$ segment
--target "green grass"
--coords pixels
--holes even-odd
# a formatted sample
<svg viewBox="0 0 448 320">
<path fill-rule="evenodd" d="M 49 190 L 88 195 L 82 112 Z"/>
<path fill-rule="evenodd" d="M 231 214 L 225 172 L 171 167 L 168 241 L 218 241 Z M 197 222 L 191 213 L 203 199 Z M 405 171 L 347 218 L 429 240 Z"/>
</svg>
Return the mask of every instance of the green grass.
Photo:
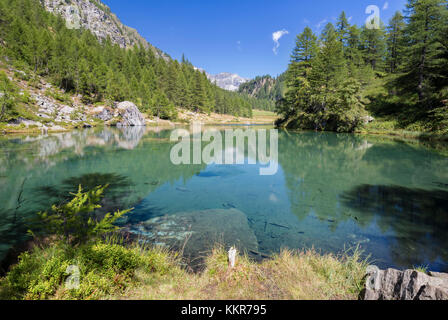
<svg viewBox="0 0 448 320">
<path fill-rule="evenodd" d="M 403 127 L 396 119 L 384 118 L 378 118 L 373 122 L 366 125 L 356 131 L 357 133 L 386 135 L 395 136 L 411 139 L 415 139 L 420 140 L 448 142 L 448 132 L 435 132 L 430 130 L 427 123 L 417 122 L 407 125 Z"/>
<path fill-rule="evenodd" d="M 255 117 L 260 116 L 268 116 L 277 117 L 276 113 L 269 111 L 259 110 L 255 109 L 251 112 L 253 112 L 253 116 Z"/>
<path fill-rule="evenodd" d="M 134 245 L 126 246 L 116 240 L 109 240 L 85 244 L 74 247 L 59 242 L 37 246 L 29 252 L 22 253 L 19 261 L 0 282 L 0 299 L 129 299 L 133 300 L 146 299 L 166 299 L 170 300 L 187 299 L 205 300 L 210 299 L 294 299 L 298 300 L 337 299 L 357 299 L 363 287 L 363 279 L 367 265 L 366 261 L 362 260 L 359 250 L 339 255 L 322 255 L 313 250 L 305 251 L 294 251 L 284 250 L 277 255 L 261 263 L 254 262 L 244 255 L 239 256 L 234 270 L 228 267 L 226 250 L 221 246 L 217 246 L 206 260 L 206 269 L 200 273 L 190 273 L 184 269 L 178 254 L 164 249 Z M 80 288 L 71 290 L 66 287 L 68 266 L 76 265 L 80 272 Z"/>
<path fill-rule="evenodd" d="M 428 266 L 415 266 L 414 269 L 416 271 L 426 274 L 428 274 Z"/>
<path fill-rule="evenodd" d="M 171 255 L 158 249 L 144 250 L 137 246 L 126 247 L 116 241 L 111 240 L 85 244 L 75 247 L 59 242 L 43 246 L 36 246 L 32 251 L 23 253 L 20 257 L 18 264 L 14 266 L 4 279 L 0 280 L 0 299 L 25 299 L 29 300 L 50 299 L 104 299 L 111 295 L 121 294 L 128 287 L 134 285 L 136 280 L 135 275 L 137 269 L 147 270 L 153 274 L 163 274 L 171 265 Z M 78 289 L 70 290 L 66 288 L 66 281 L 69 276 L 69 266 L 76 266 L 80 273 L 80 285 Z"/>
</svg>

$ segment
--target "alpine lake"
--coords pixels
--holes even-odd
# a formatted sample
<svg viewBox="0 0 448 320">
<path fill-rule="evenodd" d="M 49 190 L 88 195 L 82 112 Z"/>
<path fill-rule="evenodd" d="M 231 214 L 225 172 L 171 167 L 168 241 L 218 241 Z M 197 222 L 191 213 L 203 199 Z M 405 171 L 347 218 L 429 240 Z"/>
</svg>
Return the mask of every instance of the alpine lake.
<svg viewBox="0 0 448 320">
<path fill-rule="evenodd" d="M 174 165 L 169 156 L 176 142 L 169 141 L 173 128 L 132 127 L 127 128 L 95 128 L 45 135 L 17 135 L 0 137 L 0 260 L 5 260 L 10 250 L 28 240 L 27 231 L 34 228 L 31 222 L 36 212 L 47 210 L 53 205 L 68 200 L 80 184 L 85 190 L 101 185 L 109 185 L 97 215 L 120 209 L 135 208 L 119 222 L 124 234 L 141 242 L 182 250 L 189 264 L 198 266 L 203 256 L 217 243 L 235 247 L 257 260 L 286 249 L 315 249 L 323 253 L 340 253 L 358 246 L 372 263 L 381 267 L 408 268 L 423 266 L 435 271 L 448 272 L 448 157 L 446 152 L 416 143 L 408 143 L 387 137 L 348 134 L 278 131 L 278 169 L 275 175 L 260 175 L 261 164 L 249 164 L 247 151 L 245 164 L 233 165 L 206 164 Z M 261 130 L 265 128 L 240 126 L 244 130 Z M 221 125 L 217 130 L 230 129 Z"/>
</svg>

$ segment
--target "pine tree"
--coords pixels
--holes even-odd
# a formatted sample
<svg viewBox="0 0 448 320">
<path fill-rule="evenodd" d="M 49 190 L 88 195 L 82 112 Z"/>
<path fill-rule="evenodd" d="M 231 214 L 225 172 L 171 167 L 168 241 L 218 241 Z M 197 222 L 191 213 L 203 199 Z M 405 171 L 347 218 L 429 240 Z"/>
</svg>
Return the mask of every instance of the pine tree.
<svg viewBox="0 0 448 320">
<path fill-rule="evenodd" d="M 387 28 L 387 59 L 388 71 L 391 73 L 396 73 L 400 68 L 403 62 L 404 40 L 404 33 L 405 23 L 403 15 L 399 12 L 396 12 L 394 16 L 391 19 Z"/>
<path fill-rule="evenodd" d="M 374 28 L 369 30 L 366 26 L 363 26 L 361 34 L 361 40 L 363 57 L 366 63 L 370 64 L 371 67 L 375 70 L 382 71 L 384 68 L 384 59 L 386 47 L 385 30 L 384 26 L 382 23 L 379 29 Z"/>
<path fill-rule="evenodd" d="M 417 92 L 418 100 L 419 104 L 427 108 L 431 108 L 431 101 L 434 95 L 435 87 L 435 83 L 438 82 L 440 77 L 446 77 L 446 75 L 440 75 L 438 70 L 442 70 L 447 61 L 443 59 L 439 59 L 447 49 L 443 47 L 443 40 L 446 36 L 447 15 L 447 2 L 444 0 L 408 0 L 406 21 L 408 22 L 405 31 L 406 46 L 405 55 L 404 75 L 399 81 L 404 91 L 410 94 Z"/>
<path fill-rule="evenodd" d="M 353 65 L 354 67 L 359 68 L 363 63 L 363 59 L 361 49 L 361 31 L 355 24 L 349 28 L 348 34 L 347 47 L 345 53 L 346 58 L 349 64 Z"/>
<path fill-rule="evenodd" d="M 343 11 L 339 17 L 336 26 L 337 31 L 339 39 L 342 43 L 344 47 L 347 46 L 347 42 L 349 37 L 349 33 L 350 25 L 348 19 L 347 19 L 345 11 Z"/>
<path fill-rule="evenodd" d="M 299 101 L 299 93 L 304 77 L 311 67 L 312 60 L 314 59 L 318 51 L 318 41 L 316 36 L 309 27 L 306 27 L 302 33 L 297 36 L 296 45 L 291 56 L 291 61 L 286 74 L 286 81 L 288 88 L 286 95 L 287 104 L 279 103 L 277 110 L 285 115 L 290 115 L 297 111 L 296 105 Z"/>
</svg>

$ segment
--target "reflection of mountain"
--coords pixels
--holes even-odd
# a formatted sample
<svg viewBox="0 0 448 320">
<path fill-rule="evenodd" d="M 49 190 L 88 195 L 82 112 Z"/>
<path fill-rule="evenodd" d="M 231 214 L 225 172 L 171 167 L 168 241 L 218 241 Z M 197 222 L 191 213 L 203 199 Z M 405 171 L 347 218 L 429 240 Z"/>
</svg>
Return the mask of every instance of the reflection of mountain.
<svg viewBox="0 0 448 320">
<path fill-rule="evenodd" d="M 437 264 L 448 260 L 448 239 L 446 235 L 448 224 L 448 192 L 441 190 L 448 178 L 448 158 L 421 148 L 389 141 L 382 141 L 381 138 L 350 135 L 305 133 L 300 135 L 281 133 L 279 145 L 279 161 L 284 172 L 290 200 L 292 212 L 302 221 L 309 217 L 332 222 L 329 229 L 340 234 L 346 233 L 347 238 L 361 235 L 370 239 L 364 246 L 376 258 L 394 262 L 398 266 L 410 267 L 430 262 L 435 269 L 447 265 Z"/>
<path fill-rule="evenodd" d="M 133 127 L 122 129 L 87 130 L 26 139 L 12 139 L 0 140 L 0 149 L 4 152 L 0 157 L 2 168 L 0 174 L 0 257 L 10 245 L 13 238 L 20 238 L 17 233 L 21 234 L 27 227 L 19 228 L 20 223 L 37 211 L 47 209 L 50 204 L 66 199 L 68 193 L 76 190 L 80 183 L 87 188 L 99 185 L 110 184 L 103 203 L 107 210 L 132 207 L 161 185 L 181 179 L 189 179 L 201 170 L 204 166 L 174 166 L 170 160 L 170 150 L 172 145 L 169 141 L 170 131 L 162 131 L 145 128 Z"/>
</svg>

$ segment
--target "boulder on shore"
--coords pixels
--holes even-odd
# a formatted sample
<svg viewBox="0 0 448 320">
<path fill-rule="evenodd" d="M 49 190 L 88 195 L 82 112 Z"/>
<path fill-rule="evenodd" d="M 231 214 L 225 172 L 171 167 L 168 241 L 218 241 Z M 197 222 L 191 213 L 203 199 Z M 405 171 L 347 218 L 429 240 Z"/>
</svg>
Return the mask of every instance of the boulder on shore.
<svg viewBox="0 0 448 320">
<path fill-rule="evenodd" d="M 364 300 L 448 300 L 448 274 L 434 273 L 427 274 L 413 270 L 400 271 L 395 269 L 380 270 L 377 266 L 370 266 L 367 270 L 367 274 L 366 287 L 364 295 Z"/>
<path fill-rule="evenodd" d="M 115 112 L 115 116 L 121 120 L 117 123 L 117 127 L 138 126 L 146 126 L 145 120 L 143 116 L 135 104 L 128 101 L 119 103 L 116 107 Z"/>
<path fill-rule="evenodd" d="M 106 122 L 107 121 L 109 121 L 113 119 L 113 112 L 108 108 L 104 106 L 99 106 L 101 107 L 95 107 L 97 108 L 93 109 L 93 112 L 96 118 Z"/>
</svg>

